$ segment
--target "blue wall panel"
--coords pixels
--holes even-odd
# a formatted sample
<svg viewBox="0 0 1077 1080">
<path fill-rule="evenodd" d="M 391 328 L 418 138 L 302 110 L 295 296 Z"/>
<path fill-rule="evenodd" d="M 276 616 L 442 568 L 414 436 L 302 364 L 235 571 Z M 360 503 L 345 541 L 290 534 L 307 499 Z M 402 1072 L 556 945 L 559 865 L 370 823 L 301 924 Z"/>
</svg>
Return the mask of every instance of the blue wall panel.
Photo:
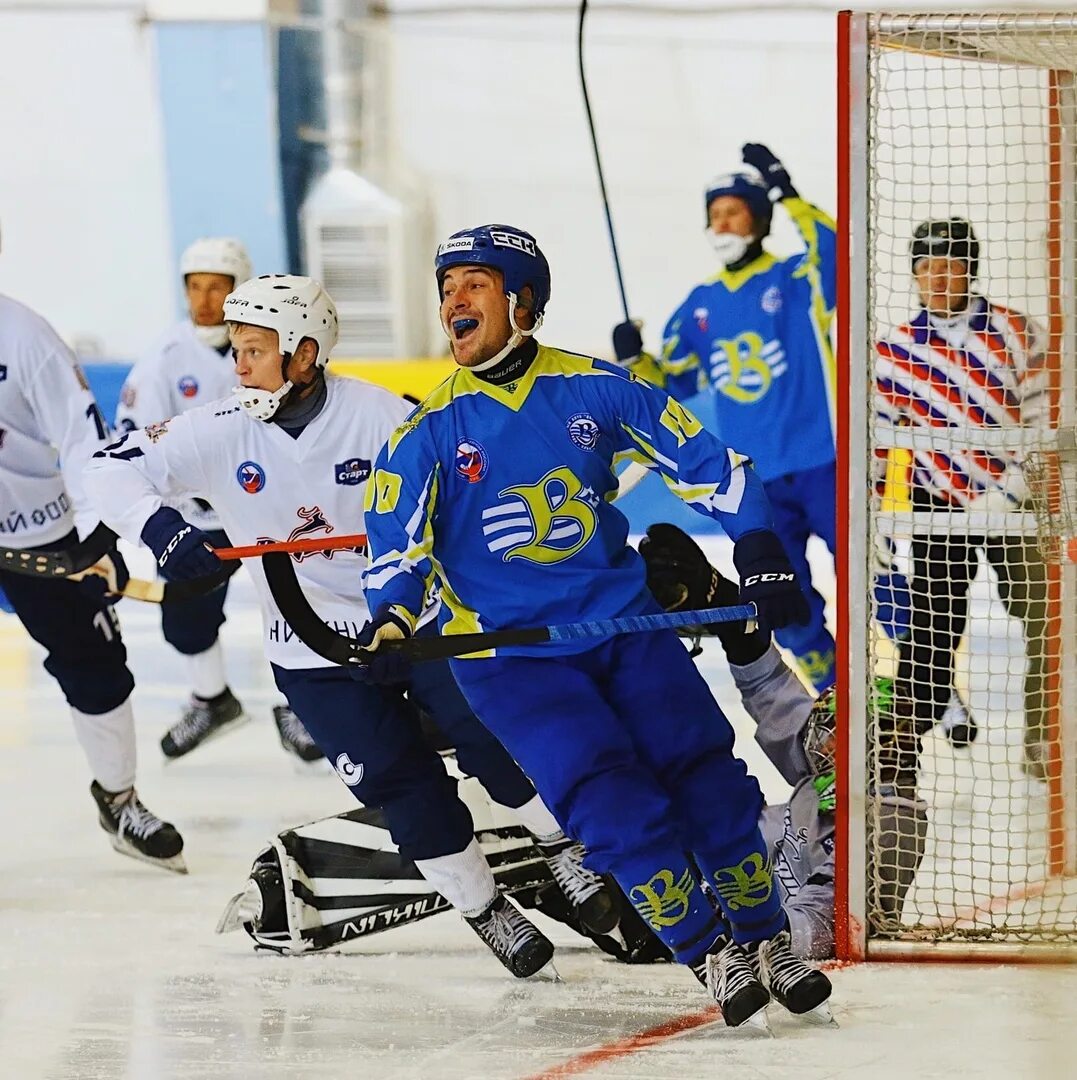
<svg viewBox="0 0 1077 1080">
<path fill-rule="evenodd" d="M 196 237 L 211 235 L 232 235 L 246 243 L 256 273 L 281 272 L 287 269 L 281 205 L 274 81 L 266 25 L 258 23 L 160 23 L 154 23 L 174 258 Z M 184 310 L 177 280 L 177 311 Z"/>
</svg>

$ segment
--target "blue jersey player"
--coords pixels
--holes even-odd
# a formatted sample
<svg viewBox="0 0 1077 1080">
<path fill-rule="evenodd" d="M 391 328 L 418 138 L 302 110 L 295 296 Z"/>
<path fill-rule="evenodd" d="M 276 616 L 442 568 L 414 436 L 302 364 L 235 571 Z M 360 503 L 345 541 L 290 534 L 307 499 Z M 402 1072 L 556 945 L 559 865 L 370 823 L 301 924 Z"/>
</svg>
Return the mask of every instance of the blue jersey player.
<svg viewBox="0 0 1077 1080">
<path fill-rule="evenodd" d="M 757 603 L 761 620 L 782 627 L 807 616 L 806 602 L 772 525 L 763 487 L 743 457 L 720 441 L 666 392 L 615 365 L 541 345 L 534 340 L 550 295 L 549 266 L 532 236 L 515 227 L 490 225 L 458 232 L 439 248 L 436 260 L 442 319 L 458 368 L 392 435 L 378 457 L 367 497 L 366 527 L 372 554 L 364 582 L 372 619 L 358 639 L 372 651 L 411 634 L 430 588 L 441 585 L 443 635 L 661 611 L 647 588 L 643 560 L 626 542 L 628 521 L 612 504 L 615 461 L 629 457 L 660 473 L 669 487 L 701 513 L 716 517 L 733 538 L 743 600 Z M 597 646 L 576 642 L 494 650 L 453 661 L 453 673 L 474 711 L 522 765 L 567 833 L 588 847 L 592 868 L 613 874 L 637 910 L 681 962 L 692 966 L 734 1027 L 757 1015 L 772 996 L 796 1014 L 824 1007 L 831 984 L 792 954 L 784 912 L 757 822 L 762 801 L 758 784 L 733 753 L 733 731 L 674 632 L 659 631 L 619 636 Z"/>
<path fill-rule="evenodd" d="M 823 598 L 812 587 L 805 550 L 809 535 L 821 536 L 833 554 L 835 546 L 835 452 L 832 419 L 834 365 L 829 330 L 836 302 L 835 223 L 823 212 L 800 198 L 781 162 L 763 145 L 747 144 L 742 158 L 760 174 L 740 172 L 718 177 L 706 187 L 707 234 L 723 266 L 714 277 L 694 287 L 666 324 L 661 355 L 654 359 L 644 355 L 638 326 L 625 322 L 613 330 L 616 356 L 681 400 L 709 388 L 712 392 L 719 437 L 749 456 L 773 507 L 775 532 L 781 538 L 808 596 L 812 617 L 805 626 L 785 627 L 775 635 L 793 654 L 816 690 L 822 691 L 834 682 L 834 642 L 825 625 Z M 762 247 L 771 226 L 773 199 L 781 202 L 801 235 L 806 250 L 781 260 Z"/>
</svg>

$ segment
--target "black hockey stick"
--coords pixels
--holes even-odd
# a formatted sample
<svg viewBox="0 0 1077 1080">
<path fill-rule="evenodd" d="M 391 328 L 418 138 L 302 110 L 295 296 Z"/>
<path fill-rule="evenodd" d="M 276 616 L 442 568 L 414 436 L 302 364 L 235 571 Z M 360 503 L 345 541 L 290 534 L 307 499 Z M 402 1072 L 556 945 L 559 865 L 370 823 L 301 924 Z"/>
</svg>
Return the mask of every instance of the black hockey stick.
<svg viewBox="0 0 1077 1080">
<path fill-rule="evenodd" d="M 579 12 L 577 49 L 579 74 L 582 93 L 606 221 L 611 249 L 625 320 L 630 321 L 629 310 L 608 195 L 605 182 L 597 136 L 591 107 L 586 79 L 584 57 L 584 26 L 589 0 L 581 0 Z"/>
<path fill-rule="evenodd" d="M 754 620 L 759 616 L 754 604 L 727 607 L 669 612 L 484 633 L 412 638 L 385 646 L 403 652 L 414 662 L 446 659 L 509 646 L 538 644 L 553 641 L 603 639 L 617 634 L 668 628 L 673 629 L 712 623 Z M 369 654 L 353 639 L 345 637 L 326 625 L 309 604 L 297 580 L 291 557 L 281 553 L 270 553 L 263 558 L 263 569 L 273 598 L 285 620 L 302 642 L 319 655 L 339 665 L 362 665 L 369 661 Z"/>
</svg>

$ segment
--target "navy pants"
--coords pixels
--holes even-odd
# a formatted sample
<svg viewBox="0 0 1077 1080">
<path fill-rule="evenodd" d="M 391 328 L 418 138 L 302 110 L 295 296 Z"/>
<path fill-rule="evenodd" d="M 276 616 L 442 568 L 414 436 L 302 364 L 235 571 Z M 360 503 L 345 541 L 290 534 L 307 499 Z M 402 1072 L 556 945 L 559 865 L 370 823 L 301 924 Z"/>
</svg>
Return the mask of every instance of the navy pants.
<svg viewBox="0 0 1077 1080">
<path fill-rule="evenodd" d="M 217 640 L 220 628 L 225 621 L 224 608 L 228 587 L 226 583 L 211 593 L 178 603 L 165 604 L 161 606 L 163 635 L 168 643 L 182 655 L 196 655 L 204 652 L 213 646 Z M 214 530 L 206 533 L 212 546 L 217 547 L 230 545 L 226 532 Z"/>
<path fill-rule="evenodd" d="M 126 651 L 114 609 L 100 598 L 100 590 L 94 591 L 95 582 L 83 584 L 57 579 L 20 575 L 0 570 L 0 585 L 14 611 L 32 638 L 47 650 L 44 667 L 57 681 L 69 705 L 83 713 L 94 715 L 108 712 L 122 704 L 130 696 L 135 683 L 126 663 Z M 73 532 L 62 540 L 42 546 L 36 550 L 59 550 L 77 543 L 77 535 Z"/>
<path fill-rule="evenodd" d="M 818 693 L 835 683 L 835 643 L 825 624 L 824 599 L 812 586 L 810 568 L 806 556 L 808 537 L 815 535 L 823 539 L 832 555 L 836 549 L 836 471 L 834 462 L 824 466 L 785 475 L 763 485 L 773 510 L 774 527 L 802 584 L 811 612 L 809 621 L 803 625 L 785 627 L 775 632 L 778 642 L 792 653 Z"/>
<path fill-rule="evenodd" d="M 361 803 L 383 809 L 391 836 L 403 854 L 413 859 L 427 859 L 461 852 L 473 837 L 473 821 L 439 755 L 429 747 L 422 733 L 418 709 L 426 710 L 457 752 L 457 761 L 463 773 L 478 778 L 494 800 L 515 809 L 535 797 L 534 787 L 499 742 L 476 718 L 454 681 L 446 661 L 416 665 L 411 682 L 405 686 L 372 686 L 353 679 L 344 668 L 288 669 L 272 666 L 277 686 L 341 778 Z"/>
<path fill-rule="evenodd" d="M 579 654 L 453 660 L 452 669 L 469 703 L 530 776 L 543 799 L 570 836 L 585 843 L 593 869 L 612 873 L 637 910 L 682 962 L 695 963 L 719 935 L 719 919 L 700 886 L 702 876 L 714 891 L 738 941 L 750 941 L 772 936 L 782 927 L 784 918 L 758 822 L 762 801 L 759 785 L 733 753 L 734 732 L 679 639 L 670 631 L 621 635 Z"/>
</svg>

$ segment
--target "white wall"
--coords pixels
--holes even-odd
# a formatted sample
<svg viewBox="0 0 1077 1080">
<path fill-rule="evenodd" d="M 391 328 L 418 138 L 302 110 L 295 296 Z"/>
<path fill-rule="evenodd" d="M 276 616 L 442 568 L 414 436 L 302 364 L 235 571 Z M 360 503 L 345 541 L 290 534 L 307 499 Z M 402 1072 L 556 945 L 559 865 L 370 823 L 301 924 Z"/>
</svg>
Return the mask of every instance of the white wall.
<svg viewBox="0 0 1077 1080">
<path fill-rule="evenodd" d="M 787 162 L 804 196 L 833 211 L 835 195 L 834 15 L 829 12 L 652 16 L 597 8 L 588 19 L 586 57 L 589 86 L 632 315 L 646 319 L 645 338 L 656 344 L 665 319 L 693 283 L 717 269 L 703 234 L 703 185 L 712 175 L 738 166 L 743 142 L 766 142 Z M 573 11 L 550 15 L 528 14 L 523 4 L 517 14 L 394 16 L 396 133 L 403 153 L 433 187 L 439 232 L 492 220 L 520 224 L 535 233 L 554 267 L 553 296 L 544 337 L 574 350 L 608 352 L 610 327 L 622 318 L 576 68 L 576 19 Z M 775 227 L 775 248 L 791 250 L 796 240 L 779 211 Z"/>
<path fill-rule="evenodd" d="M 96 338 L 110 354 L 133 355 L 171 316 L 171 269 L 163 162 L 150 34 L 130 11 L 0 12 L 0 226 L 4 235 L 0 261 L 0 290 L 36 307 L 66 338 Z"/>
</svg>

